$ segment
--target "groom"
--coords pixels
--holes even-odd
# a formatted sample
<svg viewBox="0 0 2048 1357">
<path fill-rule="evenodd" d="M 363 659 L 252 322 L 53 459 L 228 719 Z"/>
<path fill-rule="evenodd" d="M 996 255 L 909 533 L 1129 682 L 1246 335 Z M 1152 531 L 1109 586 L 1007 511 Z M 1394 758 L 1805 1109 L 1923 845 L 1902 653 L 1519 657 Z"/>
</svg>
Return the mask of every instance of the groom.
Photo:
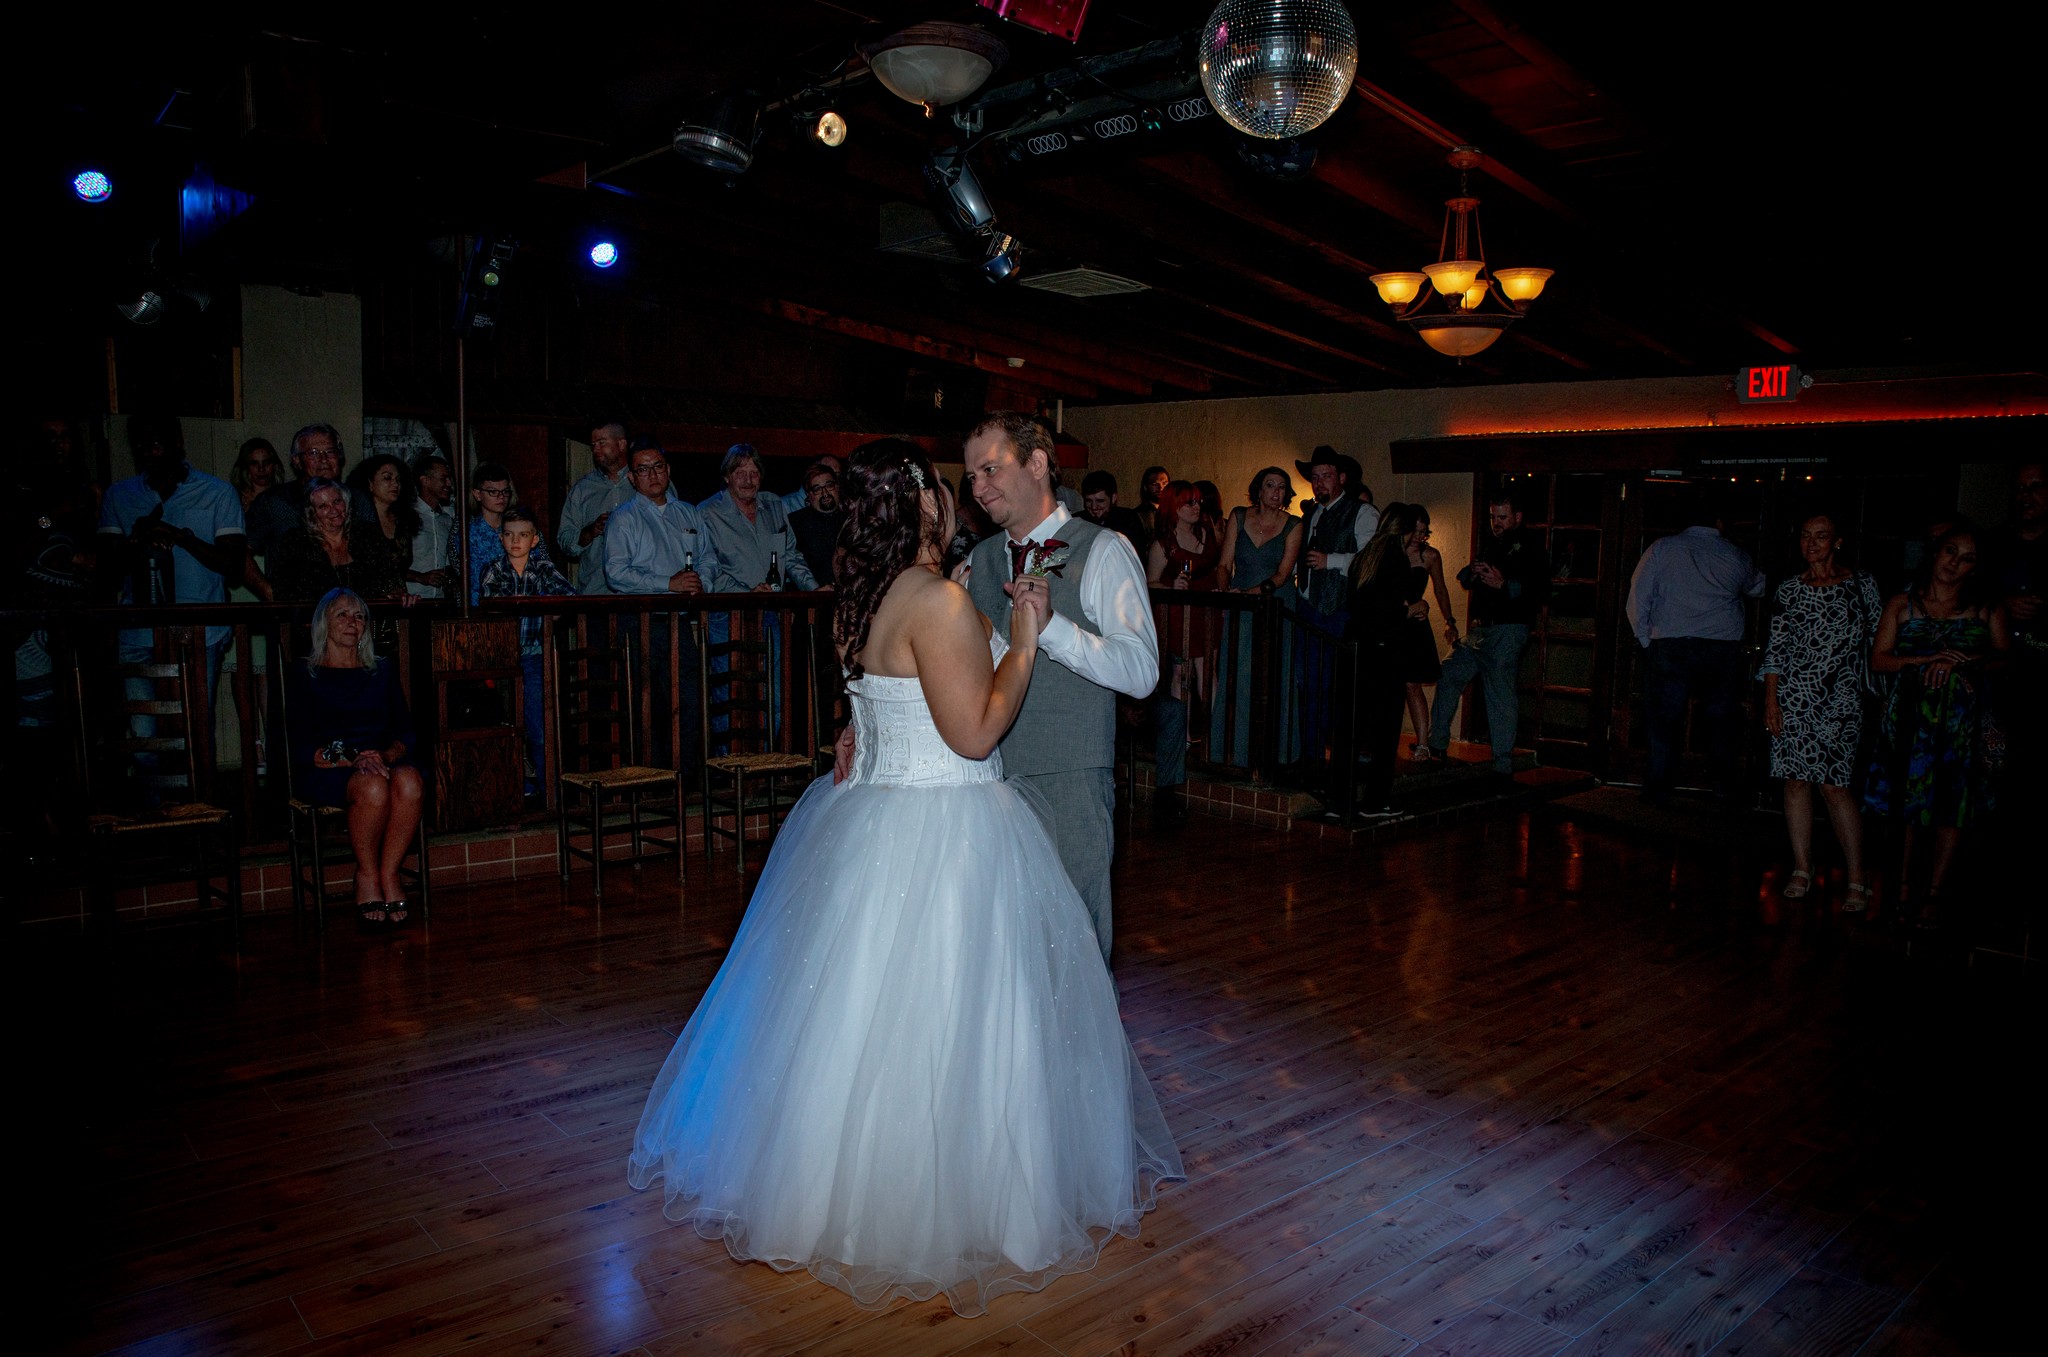
<svg viewBox="0 0 2048 1357">
<path fill-rule="evenodd" d="M 1000 532 L 980 543 L 968 557 L 968 592 L 1000 636 L 1006 635 L 1012 599 L 1036 591 L 1049 601 L 1051 617 L 1039 639 L 1041 658 L 1018 716 L 999 746 L 1008 780 L 1031 783 L 1066 871 L 1091 913 L 1106 964 L 1112 944 L 1110 869 L 1113 845 L 1115 692 L 1142 699 L 1152 691 L 1159 674 L 1158 643 L 1144 573 L 1133 546 L 1120 534 L 1071 516 L 1055 499 L 1053 441 L 1046 427 L 1027 414 L 997 411 L 984 417 L 965 440 L 964 463 L 977 500 Z"/>
</svg>

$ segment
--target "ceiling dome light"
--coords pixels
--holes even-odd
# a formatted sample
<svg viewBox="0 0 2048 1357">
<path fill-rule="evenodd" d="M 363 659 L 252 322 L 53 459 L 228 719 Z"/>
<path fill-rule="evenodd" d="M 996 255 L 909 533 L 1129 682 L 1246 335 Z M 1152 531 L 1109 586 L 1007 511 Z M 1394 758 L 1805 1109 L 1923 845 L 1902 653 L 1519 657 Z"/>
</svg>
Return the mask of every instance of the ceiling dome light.
<svg viewBox="0 0 2048 1357">
<path fill-rule="evenodd" d="M 700 110 L 700 115 L 686 118 L 677 129 L 672 140 L 673 150 L 687 159 L 720 173 L 739 174 L 749 169 L 758 137 L 762 100 L 755 94 L 740 92 L 715 96 Z"/>
<path fill-rule="evenodd" d="M 1336 0 L 1221 0 L 1199 35 L 1201 83 L 1210 103 L 1229 124 L 1252 136 L 1269 139 L 1297 137 L 1323 124 L 1349 93 L 1358 64 L 1357 30 L 1347 8 Z"/>
<path fill-rule="evenodd" d="M 86 170 L 76 175 L 71 182 L 75 194 L 83 201 L 93 204 L 103 203 L 110 198 L 113 190 L 112 182 L 106 174 L 97 170 Z"/>
<path fill-rule="evenodd" d="M 599 241 L 591 246 L 589 253 L 590 262 L 599 269 L 609 269 L 618 262 L 620 255 L 617 245 L 609 241 Z"/>
<path fill-rule="evenodd" d="M 970 25 L 942 21 L 915 24 L 863 49 L 869 65 L 882 84 L 899 98 L 930 110 L 957 103 L 976 92 L 1008 57 L 1006 46 L 990 33 Z"/>
</svg>

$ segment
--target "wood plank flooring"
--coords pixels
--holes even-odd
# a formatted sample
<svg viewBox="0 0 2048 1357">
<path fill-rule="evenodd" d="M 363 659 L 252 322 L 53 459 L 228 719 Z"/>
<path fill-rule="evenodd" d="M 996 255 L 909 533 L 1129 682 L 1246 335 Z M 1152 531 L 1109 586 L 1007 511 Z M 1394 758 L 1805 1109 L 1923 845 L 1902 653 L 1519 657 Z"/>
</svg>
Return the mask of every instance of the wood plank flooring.
<svg viewBox="0 0 2048 1357">
<path fill-rule="evenodd" d="M 2010 1350 L 2038 1327 L 2037 1004 L 2020 975 L 1970 972 L 1960 956 L 1910 956 L 1864 926 L 1776 901 L 1767 851 L 1744 840 L 1662 846 L 1532 813 L 1356 851 L 1212 821 L 1135 837 L 1118 865 L 1118 981 L 1127 1028 L 1167 1107 L 1191 1176 L 1093 1270 L 964 1321 L 939 1304 L 866 1312 L 810 1279 L 734 1262 L 625 1185 L 624 1158 L 650 1080 L 718 964 L 744 905 L 729 856 L 693 873 L 681 907 L 666 873 L 619 873 L 601 911 L 578 876 L 564 889 L 480 887 L 442 893 L 430 933 L 366 941 L 338 926 L 321 949 L 280 919 L 259 920 L 238 963 L 204 929 L 130 929 L 108 938 L 19 929 L 12 952 L 21 1079 L 14 1102 L 22 1281 L 14 1307 L 29 1350 L 68 1354 L 754 1354 L 1059 1357 L 1220 1355 L 1925 1353 Z"/>
</svg>

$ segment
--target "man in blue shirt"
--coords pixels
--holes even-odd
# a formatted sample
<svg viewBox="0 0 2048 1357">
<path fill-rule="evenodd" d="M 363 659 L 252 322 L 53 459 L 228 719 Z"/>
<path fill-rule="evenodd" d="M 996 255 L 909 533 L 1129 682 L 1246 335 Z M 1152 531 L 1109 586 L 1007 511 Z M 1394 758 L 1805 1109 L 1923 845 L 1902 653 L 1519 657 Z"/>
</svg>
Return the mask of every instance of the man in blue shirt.
<svg viewBox="0 0 2048 1357">
<path fill-rule="evenodd" d="M 557 542 L 564 561 L 576 562 L 578 590 L 586 596 L 614 592 L 608 583 L 605 565 L 607 543 L 606 534 L 611 513 L 635 496 L 632 478 L 625 473 L 630 448 L 627 431 L 622 421 L 610 421 L 593 427 L 591 434 L 593 469 L 575 482 L 567 494 L 559 520 Z"/>
<path fill-rule="evenodd" d="M 119 579 L 122 604 L 225 604 L 229 582 L 242 579 L 246 534 L 239 493 L 228 482 L 192 468 L 186 460 L 181 427 L 177 418 L 139 415 L 130 418 L 127 431 L 140 474 L 111 484 L 102 501 L 98 532 L 102 548 L 97 559 L 104 579 Z M 148 627 L 122 630 L 119 636 L 120 663 L 142 663 L 152 659 L 156 632 Z M 210 702 L 233 629 L 211 625 L 207 630 L 207 694 Z M 150 680 L 129 680 L 128 698 L 144 702 L 157 696 Z M 142 739 L 154 734 L 154 719 L 147 716 L 131 717 L 131 729 Z"/>
<path fill-rule="evenodd" d="M 611 592 L 618 594 L 692 595 L 704 593 L 704 578 L 715 576 L 720 566 L 694 507 L 670 493 L 671 470 L 663 449 L 645 446 L 633 452 L 626 471 L 636 494 L 610 513 L 605 535 L 605 567 Z M 676 709 L 670 709 L 666 700 L 671 686 L 668 678 L 669 632 L 674 614 L 662 609 L 651 616 L 652 691 L 658 698 L 654 723 L 660 752 L 669 748 L 668 730 L 674 725 L 678 767 L 687 770 L 694 761 L 698 683 L 697 650 L 688 626 L 679 629 Z"/>
<path fill-rule="evenodd" d="M 1722 537 L 1719 508 L 1708 491 L 1696 489 L 1689 505 L 1688 528 L 1650 544 L 1640 559 L 1630 585 L 1625 611 L 1637 640 L 1646 650 L 1645 698 L 1649 761 L 1644 798 L 1654 804 L 1668 803 L 1678 775 L 1688 700 L 1698 699 L 1697 742 L 1707 761 L 1710 787 L 1722 800 L 1732 798 L 1736 736 L 1732 721 L 1745 675 L 1742 646 L 1747 627 L 1746 599 L 1762 597 L 1767 579 L 1748 554 Z"/>
</svg>

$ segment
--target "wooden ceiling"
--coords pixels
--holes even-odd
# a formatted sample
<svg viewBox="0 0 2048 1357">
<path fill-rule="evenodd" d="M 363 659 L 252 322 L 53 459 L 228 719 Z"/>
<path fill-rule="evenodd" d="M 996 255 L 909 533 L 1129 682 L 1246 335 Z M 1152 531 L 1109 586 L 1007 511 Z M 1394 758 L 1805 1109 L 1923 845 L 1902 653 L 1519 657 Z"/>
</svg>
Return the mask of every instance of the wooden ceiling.
<svg viewBox="0 0 2048 1357">
<path fill-rule="evenodd" d="M 1788 358 L 1806 368 L 2010 371 L 2038 368 L 2043 349 L 2013 289 L 1985 289 L 1964 262 L 2039 242 L 2002 194 L 2030 172 L 2001 138 L 2020 137 L 2023 43 L 1946 62 L 1938 36 L 1868 27 L 1869 9 L 1746 18 L 1728 7 L 1557 7 L 1526 0 L 1406 0 L 1355 6 L 1362 49 L 1354 92 L 1316 135 L 1308 173 L 1279 179 L 1246 162 L 1250 144 L 1212 116 L 1053 155 L 1009 157 L 1003 132 L 1040 106 L 1010 99 L 987 109 L 973 162 L 1004 229 L 1023 241 L 1027 277 L 1084 266 L 1145 285 L 1131 294 L 1078 298 L 982 279 L 970 263 L 879 250 L 883 213 L 925 201 L 920 165 L 962 132 L 889 95 L 851 55 L 857 43 L 930 17 L 977 20 L 1009 44 L 1010 58 L 977 99 L 1034 80 L 1105 109 L 1138 108 L 1193 78 L 1185 55 L 1076 78 L 1077 65 L 1187 38 L 1209 5 L 1096 0 L 1077 45 L 1036 34 L 968 5 L 756 0 L 730 7 L 673 6 L 656 20 L 590 7 L 547 21 L 354 11 L 329 20 L 99 34 L 96 74 L 52 63 L 27 82 L 40 161 L 54 168 L 109 154 L 134 181 L 168 192 L 200 161 L 256 204 L 212 239 L 188 242 L 185 268 L 248 280 L 345 287 L 454 233 L 492 231 L 518 237 L 523 265 L 568 288 L 674 310 L 680 324 L 739 313 L 1013 379 L 1074 401 L 1106 401 L 1704 373 Z M 1433 353 L 1391 319 L 1366 276 L 1432 261 L 1454 175 L 1444 154 L 1466 142 L 1490 157 L 1474 178 L 1492 264 L 1555 267 L 1557 277 L 1518 328 L 1463 366 Z M 676 121 L 705 92 L 748 85 L 780 99 L 817 85 L 853 128 L 836 153 L 805 146 L 790 114 L 770 114 L 752 169 L 728 180 L 667 150 Z M 76 203 L 48 208 L 85 270 L 130 248 L 141 208 L 75 230 Z M 601 276 L 579 261 L 598 230 L 623 244 L 622 267 Z"/>
</svg>

